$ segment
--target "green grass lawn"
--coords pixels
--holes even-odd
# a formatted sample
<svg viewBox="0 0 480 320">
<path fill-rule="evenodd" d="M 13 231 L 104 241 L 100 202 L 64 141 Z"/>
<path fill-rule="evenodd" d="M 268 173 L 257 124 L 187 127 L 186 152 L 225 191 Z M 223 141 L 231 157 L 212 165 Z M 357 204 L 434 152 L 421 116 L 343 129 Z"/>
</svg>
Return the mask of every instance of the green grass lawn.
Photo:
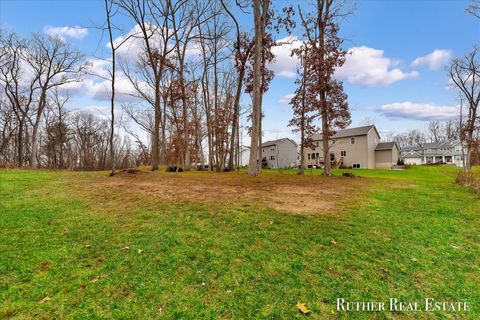
<svg viewBox="0 0 480 320">
<path fill-rule="evenodd" d="M 430 166 L 401 171 L 359 170 L 354 172 L 371 185 L 353 204 L 348 202 L 349 194 L 345 194 L 344 212 L 335 214 L 291 214 L 240 201 L 223 202 L 221 193 L 217 203 L 152 199 L 148 194 L 127 198 L 106 187 L 94 193 L 96 181 L 105 177 L 106 173 L 91 173 L 11 170 L 0 171 L 0 318 L 25 319 L 157 319 L 293 319 L 297 318 L 326 319 L 402 318 L 480 319 L 480 199 L 465 189 L 453 184 L 455 168 Z M 390 298 L 423 302 L 427 296 L 440 301 L 469 301 L 472 311 L 465 313 L 389 313 L 339 313 L 335 311 L 337 297 L 352 301 L 386 301 Z M 296 307 L 297 302 L 304 302 L 313 312 L 303 316 Z M 317 176 L 340 184 L 347 180 Z M 210 173 L 181 173 L 186 178 Z M 226 173 L 233 176 L 245 173 Z M 279 172 L 265 172 L 277 176 Z M 312 175 L 319 171 L 307 171 Z"/>
</svg>

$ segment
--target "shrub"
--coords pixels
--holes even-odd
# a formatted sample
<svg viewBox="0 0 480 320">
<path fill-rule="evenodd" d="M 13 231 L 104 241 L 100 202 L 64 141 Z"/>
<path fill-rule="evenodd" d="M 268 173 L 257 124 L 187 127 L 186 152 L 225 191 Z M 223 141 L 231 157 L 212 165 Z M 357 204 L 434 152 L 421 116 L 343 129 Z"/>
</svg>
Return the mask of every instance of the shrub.
<svg viewBox="0 0 480 320">
<path fill-rule="evenodd" d="M 404 160 L 402 159 L 398 159 L 397 164 L 398 165 L 405 165 Z"/>
<path fill-rule="evenodd" d="M 358 176 L 352 173 L 346 172 L 347 173 L 343 173 L 342 176 L 351 178 L 355 178 Z"/>
<path fill-rule="evenodd" d="M 183 168 L 175 166 L 169 166 L 166 168 L 166 172 L 183 172 Z"/>
<path fill-rule="evenodd" d="M 478 173 L 473 173 L 471 172 L 459 171 L 455 179 L 456 184 L 466 187 L 471 189 L 473 193 L 480 193 L 480 174 Z"/>
</svg>

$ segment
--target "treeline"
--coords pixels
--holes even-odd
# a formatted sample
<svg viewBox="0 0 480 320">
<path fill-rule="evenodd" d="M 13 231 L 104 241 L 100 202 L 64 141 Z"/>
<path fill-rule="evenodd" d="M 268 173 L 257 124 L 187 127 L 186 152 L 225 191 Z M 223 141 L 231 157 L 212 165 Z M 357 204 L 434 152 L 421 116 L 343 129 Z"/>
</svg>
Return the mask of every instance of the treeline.
<svg viewBox="0 0 480 320">
<path fill-rule="evenodd" d="M 38 167 L 83 169 L 90 170 L 149 164 L 154 171 L 161 165 L 174 165 L 188 170 L 193 164 L 202 165 L 208 163 L 210 169 L 220 171 L 233 170 L 239 163 L 240 118 L 241 114 L 240 96 L 253 91 L 253 72 L 254 35 L 242 30 L 235 16 L 222 1 L 175 1 L 119 0 L 105 2 L 106 24 L 102 26 L 109 33 L 111 56 L 106 59 L 110 66 L 105 74 L 96 74 L 88 58 L 63 39 L 35 34 L 25 39 L 3 30 L 0 35 L 0 160 L 4 165 Z M 69 112 L 66 107 L 69 99 L 69 85 L 80 82 L 92 73 L 112 87 L 107 91 L 111 98 L 111 113 L 101 118 L 85 112 Z M 140 53 L 133 59 L 122 59 L 117 52 L 126 44 L 140 47 Z M 121 16 L 129 21 L 128 26 L 134 31 L 126 34 L 112 27 Z M 115 88 L 120 77 L 129 83 L 128 93 Z M 251 10 L 251 3 L 241 1 L 235 4 L 240 12 Z M 115 111 L 120 108 L 129 119 L 121 121 Z M 118 100 L 119 94 L 128 95 L 131 99 Z M 271 35 L 264 34 L 272 42 Z M 266 59 L 261 59 L 265 68 Z M 235 45 L 232 53 L 232 41 Z"/>
<path fill-rule="evenodd" d="M 282 29 L 289 35 L 296 26 L 295 7 L 276 8 L 271 0 L 243 0 L 239 1 L 213 0 L 193 1 L 173 0 L 105 0 L 105 23 L 101 26 L 109 45 L 109 54 L 104 59 L 110 67 L 95 74 L 109 86 L 110 111 L 105 120 L 83 112 L 69 112 L 66 107 L 71 86 L 94 74 L 90 60 L 62 39 L 34 34 L 26 40 L 4 30 L 0 33 L 0 121 L 1 139 L 0 162 L 20 166 L 81 169 L 111 169 L 113 174 L 117 168 L 148 163 L 154 171 L 162 165 L 176 166 L 188 170 L 194 165 L 208 164 L 208 169 L 218 171 L 233 170 L 238 167 L 240 152 L 240 118 L 243 112 L 249 121 L 250 148 L 249 175 L 258 175 L 261 169 L 263 98 L 275 73 L 267 67 L 275 58 L 272 48 L 281 44 L 274 40 Z M 291 123 L 295 130 L 304 130 L 304 125 L 313 126 L 312 119 L 318 119 L 325 135 L 333 135 L 335 127 L 342 128 L 350 123 L 350 113 L 341 82 L 333 79 L 334 69 L 344 64 L 346 52 L 341 48 L 342 40 L 338 35 L 340 18 L 344 17 L 344 3 L 327 0 L 319 0 L 303 13 L 297 8 L 301 18 L 300 31 L 306 35 L 302 48 L 292 53 L 302 58 L 304 63 L 299 82 L 304 87 L 297 92 L 297 102 L 292 101 L 298 121 Z M 243 110 L 240 104 L 243 97 L 251 97 L 251 108 Z M 245 29 L 241 23 L 246 19 L 252 19 L 253 30 Z M 122 56 L 119 52 L 137 49 L 135 56 Z M 119 78 L 128 84 L 128 90 L 118 88 Z M 127 122 L 118 118 L 119 107 L 128 118 Z M 120 23 L 125 24 L 130 32 L 117 29 Z M 309 124 L 302 122 L 308 112 Z M 119 100 L 120 95 L 130 98 Z"/>
<path fill-rule="evenodd" d="M 103 69 L 92 58 L 77 50 L 61 37 L 48 37 L 35 33 L 25 39 L 5 30 L 0 30 L 0 161 L 3 165 L 94 170 L 109 168 L 115 174 L 115 169 L 145 164 L 156 170 L 162 165 L 179 167 L 187 170 L 196 165 L 219 171 L 234 170 L 239 165 L 240 135 L 240 118 L 243 113 L 249 121 L 250 151 L 248 175 L 260 175 L 262 154 L 262 140 L 263 96 L 275 74 L 268 66 L 275 59 L 273 47 L 284 45 L 276 40 L 281 30 L 301 42 L 291 54 L 299 59 L 295 94 L 291 102 L 293 117 L 289 125 L 300 134 L 300 148 L 308 147 L 313 133 L 322 133 L 324 158 L 328 158 L 328 137 L 351 123 L 348 100 L 341 81 L 334 77 L 335 70 L 343 65 L 347 56 L 340 33 L 340 22 L 353 12 L 347 1 L 319 0 L 294 7 L 278 8 L 272 0 L 104 0 L 105 22 L 99 26 L 104 36 L 99 43 L 108 43 L 108 54 L 101 58 Z M 450 79 L 460 93 L 464 109 L 457 134 L 466 142 L 469 155 L 478 143 L 478 108 L 480 93 L 478 50 L 474 49 L 471 53 L 452 61 L 449 71 Z M 110 101 L 110 111 L 100 118 L 86 112 L 72 111 L 66 107 L 70 98 L 85 90 L 83 80 L 94 76 L 107 90 L 103 93 Z M 411 132 L 396 138 L 401 145 L 419 144 L 424 136 Z M 253 21 L 253 29 L 242 26 L 245 20 Z M 252 103 L 247 108 L 240 106 L 243 98 Z M 331 175 L 329 163 L 325 163 L 324 174 Z M 77 92 L 71 94 L 71 88 L 76 86 Z M 118 109 L 125 117 L 119 118 Z"/>
<path fill-rule="evenodd" d="M 400 133 L 389 132 L 382 135 L 382 140 L 387 141 L 395 141 L 400 148 L 421 146 L 425 143 L 432 143 L 458 140 L 460 139 L 461 127 L 459 120 L 450 119 L 452 120 L 438 121 L 433 121 L 429 122 L 424 130 L 415 129 Z"/>
</svg>

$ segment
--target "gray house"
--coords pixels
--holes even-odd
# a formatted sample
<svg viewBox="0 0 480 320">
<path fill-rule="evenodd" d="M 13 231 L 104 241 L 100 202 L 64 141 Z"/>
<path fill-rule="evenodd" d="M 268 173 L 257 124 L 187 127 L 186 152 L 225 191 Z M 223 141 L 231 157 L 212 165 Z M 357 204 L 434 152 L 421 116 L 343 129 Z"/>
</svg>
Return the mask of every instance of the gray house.
<svg viewBox="0 0 480 320">
<path fill-rule="evenodd" d="M 333 136 L 329 138 L 329 160 L 334 167 L 369 168 L 367 169 L 382 168 L 390 168 L 398 162 L 399 150 L 395 142 L 391 142 L 381 143 L 379 133 L 374 125 L 366 126 L 346 129 L 337 131 Z M 321 167 L 324 165 L 322 135 L 313 135 L 314 148 L 305 148 L 305 163 L 307 167 Z"/>
<path fill-rule="evenodd" d="M 269 141 L 262 143 L 262 167 L 267 168 L 289 168 L 297 166 L 298 152 L 298 147 L 296 143 L 292 140 L 288 138 L 283 138 L 281 139 Z"/>
<path fill-rule="evenodd" d="M 453 164 L 462 167 L 464 164 L 464 156 L 466 152 L 460 140 L 454 140 L 452 141 L 447 141 L 431 143 L 426 143 L 420 146 L 403 148 L 400 153 L 400 158 L 407 164 L 415 164 L 419 165 L 421 164 L 442 163 Z"/>
</svg>

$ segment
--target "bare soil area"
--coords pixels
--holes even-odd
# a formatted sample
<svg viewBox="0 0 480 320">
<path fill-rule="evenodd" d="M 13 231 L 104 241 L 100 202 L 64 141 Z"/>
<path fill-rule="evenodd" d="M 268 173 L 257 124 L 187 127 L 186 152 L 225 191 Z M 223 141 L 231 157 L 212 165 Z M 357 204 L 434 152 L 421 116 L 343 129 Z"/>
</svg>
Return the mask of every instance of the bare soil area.
<svg viewBox="0 0 480 320">
<path fill-rule="evenodd" d="M 190 201 L 198 203 L 209 203 L 222 206 L 232 203 L 253 203 L 283 212 L 297 214 L 310 214 L 341 213 L 346 206 L 359 199 L 372 184 L 371 179 L 365 178 L 331 177 L 325 177 L 318 175 L 298 176 L 294 174 L 265 173 L 258 177 L 252 178 L 243 173 L 222 173 L 200 172 L 170 173 L 141 171 L 134 174 L 121 172 L 112 177 L 104 176 L 97 176 L 94 182 L 88 178 L 88 185 L 76 185 L 83 190 L 88 189 L 90 194 L 102 194 L 106 196 L 106 201 L 112 200 L 121 201 L 126 204 L 142 199 L 149 199 L 153 201 L 164 201 L 173 202 Z"/>
</svg>

